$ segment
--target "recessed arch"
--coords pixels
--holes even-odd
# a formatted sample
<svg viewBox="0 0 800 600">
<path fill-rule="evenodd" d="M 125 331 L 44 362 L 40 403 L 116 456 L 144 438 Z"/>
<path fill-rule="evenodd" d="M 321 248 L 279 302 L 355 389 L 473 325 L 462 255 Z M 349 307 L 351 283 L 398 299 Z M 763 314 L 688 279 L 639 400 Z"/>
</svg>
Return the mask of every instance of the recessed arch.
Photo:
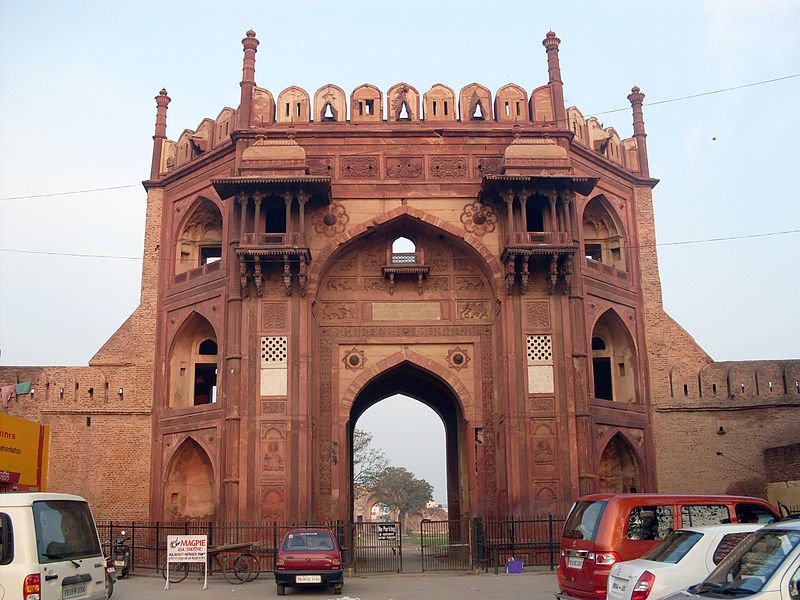
<svg viewBox="0 0 800 600">
<path fill-rule="evenodd" d="M 213 466 L 207 453 L 193 437 L 188 436 L 174 452 L 165 471 L 163 504 L 165 521 L 208 521 L 213 519 L 215 514 L 214 499 L 215 480 Z"/>
<path fill-rule="evenodd" d="M 459 392 L 467 393 L 463 386 L 436 364 L 411 351 L 405 350 L 381 361 L 371 369 L 354 380 L 345 393 L 340 404 L 340 413 L 343 422 L 347 422 L 348 446 L 350 450 L 349 474 L 353 472 L 352 441 L 357 421 L 366 410 L 385 399 L 396 394 L 401 394 L 426 405 L 438 415 L 444 425 L 447 474 L 448 518 L 459 519 L 462 509 L 468 510 L 469 501 L 464 490 L 468 488 L 462 481 L 468 477 L 467 466 L 470 462 L 467 456 L 464 406 L 465 398 L 460 397 Z M 350 498 L 355 497 L 351 479 Z"/>
<path fill-rule="evenodd" d="M 504 289 L 504 270 L 497 257 L 474 236 L 467 233 L 463 229 L 459 229 L 439 218 L 407 205 L 403 205 L 348 230 L 332 238 L 330 244 L 321 250 L 309 269 L 308 280 L 308 295 L 312 297 L 317 293 L 319 284 L 323 275 L 336 255 L 344 250 L 350 242 L 375 230 L 375 228 L 395 221 L 403 217 L 414 220 L 416 225 L 440 230 L 470 247 L 476 255 L 476 260 L 481 266 L 493 287 L 492 294 L 498 294 L 497 290 Z"/>
<path fill-rule="evenodd" d="M 602 400 L 632 403 L 639 401 L 637 380 L 638 366 L 638 356 L 634 339 L 628 327 L 615 309 L 611 308 L 604 312 L 594 323 L 591 336 L 593 387 L 593 397 Z"/>
<path fill-rule="evenodd" d="M 621 271 L 627 271 L 627 238 L 624 226 L 616 211 L 604 195 L 593 197 L 586 205 L 582 217 L 582 230 L 584 246 L 584 253 L 587 259 L 609 265 Z"/>
<path fill-rule="evenodd" d="M 645 482 L 642 471 L 642 462 L 635 449 L 622 433 L 618 431 L 609 441 L 603 450 L 599 464 L 599 493 L 632 493 L 644 491 Z"/>
<path fill-rule="evenodd" d="M 206 318 L 194 310 L 182 323 L 172 340 L 169 353 L 168 390 L 167 407 L 175 409 L 216 403 L 216 397 L 218 365 L 218 355 L 217 336 L 213 326 Z"/>
<path fill-rule="evenodd" d="M 183 273 L 222 260 L 222 255 L 223 220 L 221 211 L 215 202 L 200 195 L 191 205 L 177 228 L 175 251 L 175 276 Z"/>
</svg>

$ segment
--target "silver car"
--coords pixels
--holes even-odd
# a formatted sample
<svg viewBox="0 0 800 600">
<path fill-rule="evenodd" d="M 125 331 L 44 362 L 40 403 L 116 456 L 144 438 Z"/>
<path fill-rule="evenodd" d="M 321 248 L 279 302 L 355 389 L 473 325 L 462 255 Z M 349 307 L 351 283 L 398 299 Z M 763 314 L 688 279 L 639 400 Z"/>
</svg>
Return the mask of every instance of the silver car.
<svg viewBox="0 0 800 600">
<path fill-rule="evenodd" d="M 774 600 L 800 600 L 800 520 L 780 522 L 768 525 L 752 534 L 733 550 L 703 582 L 669 596 L 668 600 L 704 600 L 719 599 Z"/>
</svg>

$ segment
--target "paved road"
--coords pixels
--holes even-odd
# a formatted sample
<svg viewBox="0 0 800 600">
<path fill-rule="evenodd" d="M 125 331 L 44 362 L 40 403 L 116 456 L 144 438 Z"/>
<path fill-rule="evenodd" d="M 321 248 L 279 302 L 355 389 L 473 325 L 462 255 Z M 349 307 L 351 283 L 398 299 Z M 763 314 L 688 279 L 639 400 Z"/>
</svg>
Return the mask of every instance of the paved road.
<svg viewBox="0 0 800 600">
<path fill-rule="evenodd" d="M 521 574 L 490 573 L 466 574 L 404 574 L 360 576 L 346 577 L 343 593 L 337 597 L 324 588 L 307 588 L 301 592 L 288 588 L 286 598 L 317 600 L 501 600 L 521 598 L 532 600 L 553 600 L 553 593 L 558 590 L 555 573 L 548 570 L 526 571 Z M 203 582 L 191 577 L 178 584 L 171 584 L 168 591 L 164 590 L 164 580 L 160 577 L 137 575 L 117 582 L 112 600 L 191 600 L 198 599 L 263 600 L 267 598 L 277 598 L 276 589 L 273 579 L 263 576 L 257 581 L 240 585 L 230 585 L 223 579 L 216 576 L 210 579 L 207 591 L 202 589 Z"/>
</svg>

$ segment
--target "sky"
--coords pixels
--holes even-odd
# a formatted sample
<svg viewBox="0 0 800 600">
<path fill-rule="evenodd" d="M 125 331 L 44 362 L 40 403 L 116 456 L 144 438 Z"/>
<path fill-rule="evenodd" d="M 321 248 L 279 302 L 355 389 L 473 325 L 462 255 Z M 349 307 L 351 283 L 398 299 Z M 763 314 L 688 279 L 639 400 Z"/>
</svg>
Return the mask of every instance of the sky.
<svg viewBox="0 0 800 600">
<path fill-rule="evenodd" d="M 400 80 L 423 92 L 439 81 L 456 90 L 475 81 L 495 91 L 510 81 L 530 91 L 548 81 L 542 40 L 549 29 L 558 33 L 566 103 L 616 129 L 623 138 L 633 135 L 628 94 L 634 84 L 646 94 L 644 112 L 651 175 L 661 181 L 653 191 L 664 307 L 715 360 L 800 359 L 800 281 L 796 264 L 800 256 L 800 211 L 796 181 L 796 133 L 800 128 L 800 0 L 477 2 L 469 0 L 350 3 L 241 1 L 229 6 L 207 1 L 24 2 L 0 0 L 0 281 L 0 365 L 83 366 L 138 305 L 146 195 L 140 183 L 148 177 L 155 119 L 155 96 L 163 86 L 169 91 L 168 134 L 170 140 L 239 101 L 243 33 L 254 28 L 260 41 L 256 64 L 256 83 L 276 94 L 294 84 L 312 93 L 328 82 L 348 92 L 367 81 L 385 91 Z M 403 428 L 393 427 L 393 419 L 412 410 L 383 402 L 375 407 L 375 440 L 388 446 L 403 446 Z M 434 484 L 437 501 L 443 501 L 443 466 Z M 427 465 L 431 457 L 408 454 L 402 459 Z"/>
</svg>

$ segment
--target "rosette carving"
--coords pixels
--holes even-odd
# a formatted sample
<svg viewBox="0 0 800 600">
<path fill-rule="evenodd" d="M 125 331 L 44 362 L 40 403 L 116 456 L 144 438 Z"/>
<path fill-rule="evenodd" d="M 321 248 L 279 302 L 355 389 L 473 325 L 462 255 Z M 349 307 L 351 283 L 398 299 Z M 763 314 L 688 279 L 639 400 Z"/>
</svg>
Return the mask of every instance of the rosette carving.
<svg viewBox="0 0 800 600">
<path fill-rule="evenodd" d="M 312 221 L 315 230 L 318 234 L 322 234 L 329 237 L 342 233 L 345 229 L 349 221 L 349 217 L 344 206 L 334 202 L 314 214 Z"/>
<path fill-rule="evenodd" d="M 476 201 L 464 206 L 460 219 L 466 231 L 478 236 L 482 236 L 495 230 L 497 221 L 497 216 L 492 206 L 485 205 L 478 201 Z"/>
</svg>

